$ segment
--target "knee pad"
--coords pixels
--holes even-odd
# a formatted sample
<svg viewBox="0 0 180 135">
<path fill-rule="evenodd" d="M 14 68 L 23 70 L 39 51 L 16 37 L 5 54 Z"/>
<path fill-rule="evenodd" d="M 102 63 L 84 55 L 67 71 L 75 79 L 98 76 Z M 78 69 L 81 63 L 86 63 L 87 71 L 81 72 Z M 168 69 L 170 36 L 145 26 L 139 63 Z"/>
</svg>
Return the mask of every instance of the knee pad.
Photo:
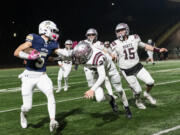
<svg viewBox="0 0 180 135">
<path fill-rule="evenodd" d="M 119 74 L 116 74 L 112 76 L 111 79 L 111 83 L 117 84 L 122 82 L 121 81 Z"/>
<path fill-rule="evenodd" d="M 149 79 L 146 83 L 146 85 L 152 87 L 153 86 L 155 81 L 153 79 Z"/>
<path fill-rule="evenodd" d="M 147 83 L 147 85 L 153 86 L 154 84 L 154 80 L 152 79 L 148 81 L 150 82 Z"/>
<path fill-rule="evenodd" d="M 97 102 L 101 102 L 101 101 L 105 100 L 105 98 L 104 93 L 102 88 L 98 88 L 95 92 L 95 97 Z"/>
<path fill-rule="evenodd" d="M 132 89 L 135 94 L 140 94 L 142 91 L 142 89 L 140 85 L 138 84 L 133 84 L 135 85 L 130 85 L 131 91 Z"/>
<path fill-rule="evenodd" d="M 113 85 L 114 89 L 118 92 L 122 92 L 123 90 L 121 83 L 114 83 Z"/>
</svg>

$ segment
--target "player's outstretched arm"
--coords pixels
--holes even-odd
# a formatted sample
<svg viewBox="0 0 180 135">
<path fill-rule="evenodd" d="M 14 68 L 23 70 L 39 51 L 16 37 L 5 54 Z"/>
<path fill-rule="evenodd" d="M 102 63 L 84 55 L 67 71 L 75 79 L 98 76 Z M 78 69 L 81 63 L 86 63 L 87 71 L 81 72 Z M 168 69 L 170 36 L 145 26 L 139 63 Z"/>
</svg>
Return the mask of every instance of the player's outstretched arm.
<svg viewBox="0 0 180 135">
<path fill-rule="evenodd" d="M 160 53 L 162 52 L 166 52 L 169 51 L 165 48 L 160 48 L 154 47 L 150 45 L 146 44 L 145 47 L 146 50 L 148 50 Z"/>
<path fill-rule="evenodd" d="M 55 50 L 55 54 L 60 55 L 66 56 L 67 57 L 71 57 L 72 55 L 72 51 L 68 50 L 69 51 L 66 51 L 62 49 L 59 48 Z"/>
</svg>

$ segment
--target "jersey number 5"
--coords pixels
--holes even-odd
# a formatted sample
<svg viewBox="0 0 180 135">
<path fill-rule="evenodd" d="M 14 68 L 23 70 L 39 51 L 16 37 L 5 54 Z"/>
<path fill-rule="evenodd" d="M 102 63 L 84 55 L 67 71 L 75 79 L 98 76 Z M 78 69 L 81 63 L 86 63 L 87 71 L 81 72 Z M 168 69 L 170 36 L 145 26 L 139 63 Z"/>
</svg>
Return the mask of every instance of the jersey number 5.
<svg viewBox="0 0 180 135">
<path fill-rule="evenodd" d="M 132 59 L 136 58 L 135 57 L 135 53 L 133 52 L 134 48 L 127 48 L 129 49 L 125 49 L 123 52 L 125 55 L 125 60 Z"/>
<path fill-rule="evenodd" d="M 37 59 L 35 63 L 36 68 L 42 68 L 45 62 L 45 58 L 47 57 L 47 53 L 41 52 L 40 53 L 40 58 Z"/>
</svg>

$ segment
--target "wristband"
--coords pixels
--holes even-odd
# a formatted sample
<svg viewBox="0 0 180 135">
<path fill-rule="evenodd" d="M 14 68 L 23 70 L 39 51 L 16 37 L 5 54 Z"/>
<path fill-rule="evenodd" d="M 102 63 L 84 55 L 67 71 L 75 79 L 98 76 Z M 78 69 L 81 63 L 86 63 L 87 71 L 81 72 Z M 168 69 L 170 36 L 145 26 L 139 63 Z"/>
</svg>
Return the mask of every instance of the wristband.
<svg viewBox="0 0 180 135">
<path fill-rule="evenodd" d="M 160 50 L 159 48 L 155 48 L 154 47 L 153 52 L 158 52 L 159 54 Z"/>
<path fill-rule="evenodd" d="M 20 51 L 19 54 L 19 58 L 26 59 L 28 59 L 29 56 L 30 55 L 22 51 Z"/>
</svg>

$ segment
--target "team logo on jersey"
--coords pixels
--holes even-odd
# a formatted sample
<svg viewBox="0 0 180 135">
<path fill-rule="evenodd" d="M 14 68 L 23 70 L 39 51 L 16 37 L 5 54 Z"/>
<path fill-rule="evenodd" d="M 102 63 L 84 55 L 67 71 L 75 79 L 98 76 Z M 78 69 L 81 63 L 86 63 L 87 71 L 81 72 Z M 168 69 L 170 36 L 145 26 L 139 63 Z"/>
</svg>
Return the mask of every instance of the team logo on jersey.
<svg viewBox="0 0 180 135">
<path fill-rule="evenodd" d="M 32 41 L 33 40 L 33 36 L 32 35 L 28 35 L 26 38 L 27 41 Z"/>
</svg>

